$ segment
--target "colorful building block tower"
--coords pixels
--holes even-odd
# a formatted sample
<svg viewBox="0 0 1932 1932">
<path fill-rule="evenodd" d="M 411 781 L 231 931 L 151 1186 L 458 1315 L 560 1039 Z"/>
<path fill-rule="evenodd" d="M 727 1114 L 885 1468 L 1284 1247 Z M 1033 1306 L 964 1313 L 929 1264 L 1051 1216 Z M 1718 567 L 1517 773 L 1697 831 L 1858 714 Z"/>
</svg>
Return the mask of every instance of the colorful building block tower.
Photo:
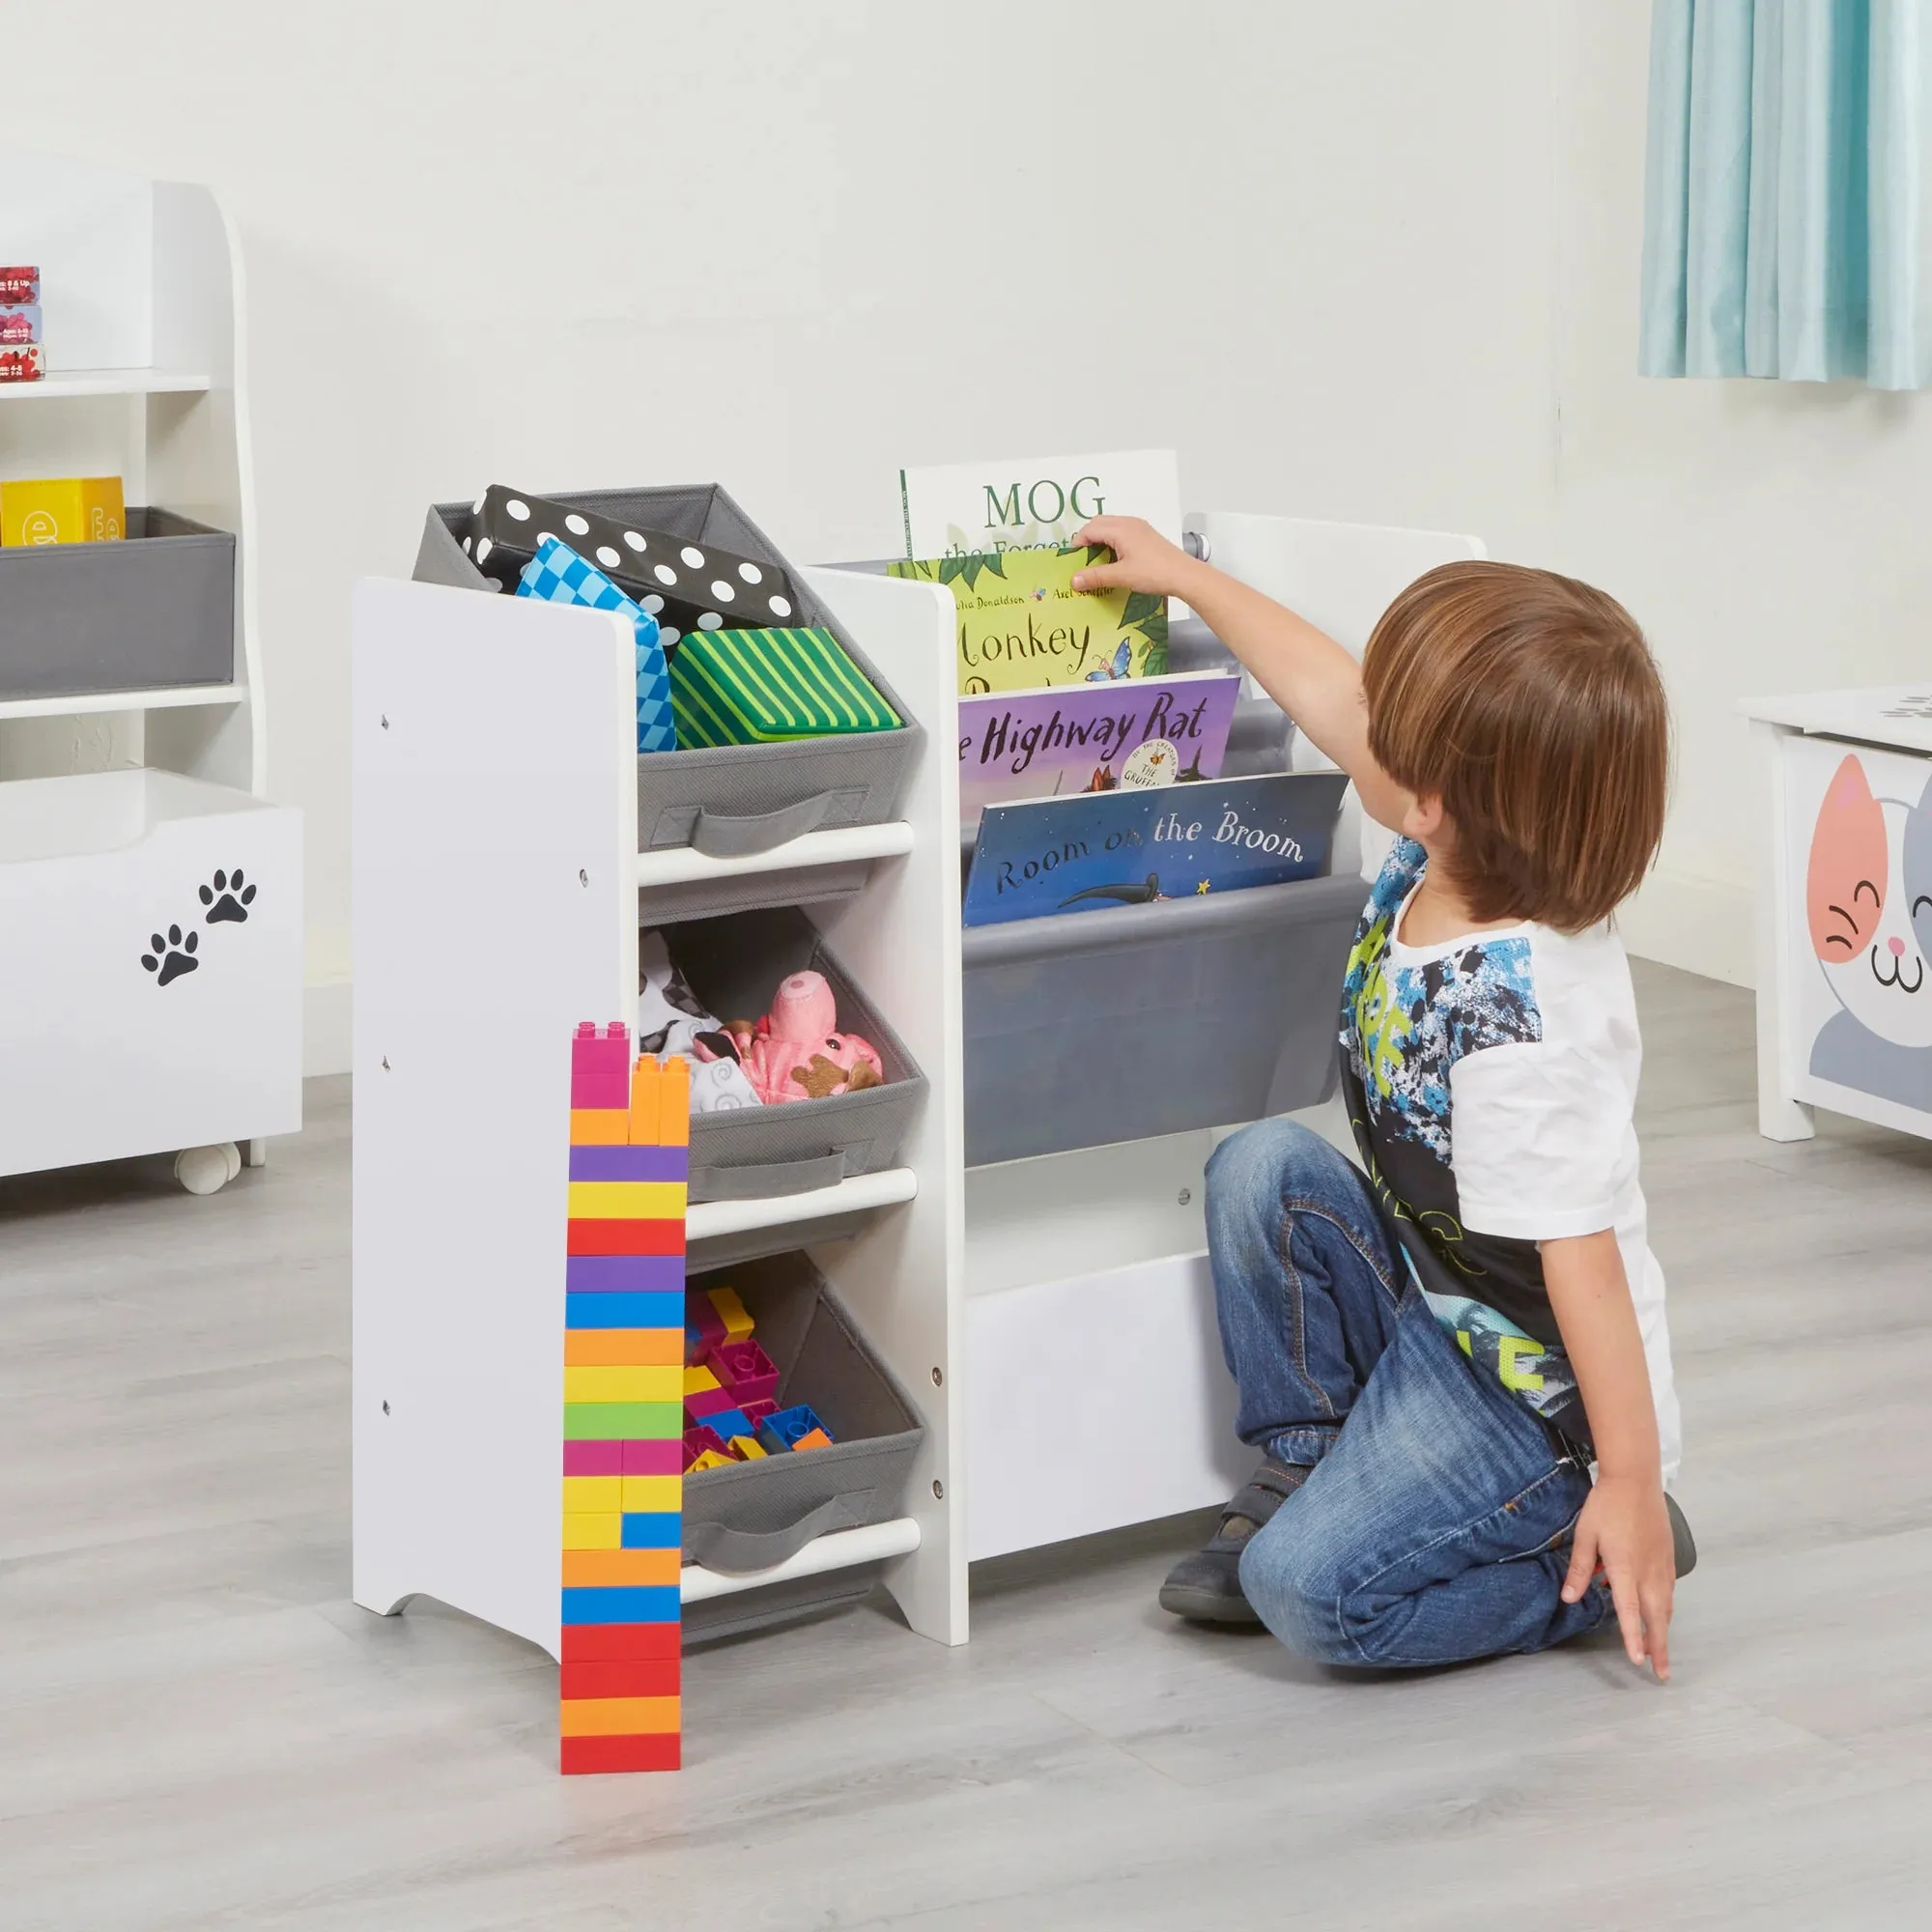
<svg viewBox="0 0 1932 1932">
<path fill-rule="evenodd" d="M 565 1774 L 676 1769 L 680 1761 L 680 1572 L 689 1075 L 684 1060 L 632 1059 L 628 1027 L 584 1024 L 573 1041 L 565 1334 L 560 1765 Z"/>
</svg>

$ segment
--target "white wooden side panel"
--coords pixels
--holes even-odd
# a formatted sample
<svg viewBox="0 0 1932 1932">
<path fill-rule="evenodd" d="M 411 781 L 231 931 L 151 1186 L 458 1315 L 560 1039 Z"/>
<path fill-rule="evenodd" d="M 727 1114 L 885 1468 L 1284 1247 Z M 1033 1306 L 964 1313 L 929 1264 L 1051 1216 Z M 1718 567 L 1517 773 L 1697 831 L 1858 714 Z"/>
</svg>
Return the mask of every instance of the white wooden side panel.
<svg viewBox="0 0 1932 1932">
<path fill-rule="evenodd" d="M 928 1433 L 905 1509 L 920 1526 L 920 1546 L 888 1569 L 887 1582 L 914 1630 L 944 1642 L 964 1642 L 967 1633 L 967 1586 L 963 1507 L 967 1478 L 963 1418 L 963 1108 L 956 731 L 952 599 L 938 587 L 847 573 L 813 571 L 810 580 L 927 730 L 925 744 L 902 809 L 913 832 L 910 853 L 879 863 L 864 895 L 832 910 L 813 913 L 840 959 L 892 1019 L 930 1082 L 928 1100 L 900 1159 L 919 1176 L 919 1194 L 908 1206 L 883 1214 L 857 1241 L 813 1252 L 920 1408 Z"/>
<path fill-rule="evenodd" d="M 577 1020 L 631 1017 L 636 996 L 635 644 L 615 615 L 413 583 L 366 581 L 355 591 L 353 700 L 355 1134 L 354 1155 L 354 1597 L 382 1613 L 424 1592 L 557 1652 L 559 1469 L 570 1033 Z"/>
<path fill-rule="evenodd" d="M 1256 1458 L 1234 1435 L 1235 1387 L 1221 1360 L 1207 1257 L 1164 1257 L 1108 1272 L 973 1296 L 967 1303 L 970 1554 L 975 1560 L 1219 1503 L 1244 1480 Z"/>
<path fill-rule="evenodd" d="M 0 953 L 0 1075 L 10 1099 L 0 1114 L 0 1173 L 15 1173 L 297 1131 L 300 1124 L 302 858 L 300 814 L 212 790 L 198 812 L 193 801 L 144 824 L 148 774 L 120 772 L 24 781 L 6 790 L 5 843 L 18 857 L 0 864 L 0 929 L 15 938 Z M 209 924 L 199 891 L 239 868 L 256 889 L 242 919 Z M 128 839 L 120 845 L 90 836 L 104 792 L 125 795 Z M 195 963 L 162 983 L 141 961 L 172 952 Z M 173 927 L 184 943 L 156 954 L 150 941 Z"/>
</svg>

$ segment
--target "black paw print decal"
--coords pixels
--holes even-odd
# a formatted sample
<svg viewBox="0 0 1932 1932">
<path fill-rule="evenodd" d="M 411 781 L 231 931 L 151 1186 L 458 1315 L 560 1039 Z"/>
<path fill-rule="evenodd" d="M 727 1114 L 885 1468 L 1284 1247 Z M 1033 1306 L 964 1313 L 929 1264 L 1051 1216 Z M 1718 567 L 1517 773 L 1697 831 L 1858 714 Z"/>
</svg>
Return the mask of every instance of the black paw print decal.
<svg viewBox="0 0 1932 1932">
<path fill-rule="evenodd" d="M 206 922 L 210 925 L 221 923 L 244 923 L 248 917 L 247 909 L 256 897 L 257 888 L 253 885 L 244 885 L 243 872 L 238 868 L 230 874 L 218 869 L 210 883 L 199 887 L 199 899 L 208 910 Z"/>
<path fill-rule="evenodd" d="M 141 963 L 147 971 L 157 974 L 157 984 L 164 987 L 176 979 L 195 970 L 199 963 L 195 955 L 199 935 L 190 929 L 185 940 L 180 925 L 170 924 L 164 939 L 160 933 L 152 934 L 150 951 L 142 954 Z"/>
</svg>

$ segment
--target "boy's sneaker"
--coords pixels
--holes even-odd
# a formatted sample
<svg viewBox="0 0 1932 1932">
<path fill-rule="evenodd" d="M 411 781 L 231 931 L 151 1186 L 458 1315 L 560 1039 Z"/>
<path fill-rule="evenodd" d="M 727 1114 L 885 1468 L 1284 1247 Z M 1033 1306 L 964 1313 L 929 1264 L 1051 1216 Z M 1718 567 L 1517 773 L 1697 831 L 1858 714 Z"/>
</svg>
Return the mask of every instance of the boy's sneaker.
<svg viewBox="0 0 1932 1932">
<path fill-rule="evenodd" d="M 1256 1626 L 1262 1621 L 1241 1591 L 1238 1576 L 1239 1556 L 1248 1540 L 1306 1480 L 1310 1467 L 1285 1464 L 1268 1458 L 1262 1463 L 1249 1481 L 1226 1504 L 1215 1536 L 1202 1549 L 1181 1559 L 1169 1573 L 1159 1592 L 1159 1606 L 1178 1616 L 1193 1621 Z"/>
<path fill-rule="evenodd" d="M 1664 1498 L 1672 1535 L 1675 1577 L 1681 1579 L 1696 1567 L 1697 1551 L 1689 1523 L 1675 1498 L 1666 1491 Z"/>
</svg>

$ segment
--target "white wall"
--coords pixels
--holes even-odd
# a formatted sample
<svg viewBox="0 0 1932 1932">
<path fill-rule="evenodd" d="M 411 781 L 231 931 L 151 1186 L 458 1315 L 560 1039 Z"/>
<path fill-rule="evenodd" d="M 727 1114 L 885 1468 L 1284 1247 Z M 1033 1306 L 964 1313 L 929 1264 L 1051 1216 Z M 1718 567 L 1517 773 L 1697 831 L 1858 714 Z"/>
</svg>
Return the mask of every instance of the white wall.
<svg viewBox="0 0 1932 1932">
<path fill-rule="evenodd" d="M 1910 477 L 1932 461 L 1924 404 L 1849 392 L 1639 383 L 1634 376 L 1646 8 L 1574 0 L 591 0 L 545 14 L 490 0 L 281 8 L 245 0 L 33 9 L 34 85 L 10 93 L 10 138 L 216 185 L 239 215 L 249 279 L 272 787 L 309 812 L 310 977 L 325 987 L 348 971 L 345 606 L 355 575 L 408 570 L 425 504 L 501 479 L 546 488 L 719 477 L 803 560 L 882 553 L 894 545 L 896 465 L 1014 449 L 1175 442 L 1194 503 L 1475 529 L 1505 554 L 1592 574 L 1630 602 L 1664 655 L 1682 727 L 1681 781 L 1661 880 L 1631 926 L 1660 955 L 1737 973 L 1750 830 L 1734 697 L 1747 691 L 1911 675 L 1924 547 L 1909 547 Z M 492 916 L 479 908 L 477 970 L 490 971 Z"/>
</svg>

